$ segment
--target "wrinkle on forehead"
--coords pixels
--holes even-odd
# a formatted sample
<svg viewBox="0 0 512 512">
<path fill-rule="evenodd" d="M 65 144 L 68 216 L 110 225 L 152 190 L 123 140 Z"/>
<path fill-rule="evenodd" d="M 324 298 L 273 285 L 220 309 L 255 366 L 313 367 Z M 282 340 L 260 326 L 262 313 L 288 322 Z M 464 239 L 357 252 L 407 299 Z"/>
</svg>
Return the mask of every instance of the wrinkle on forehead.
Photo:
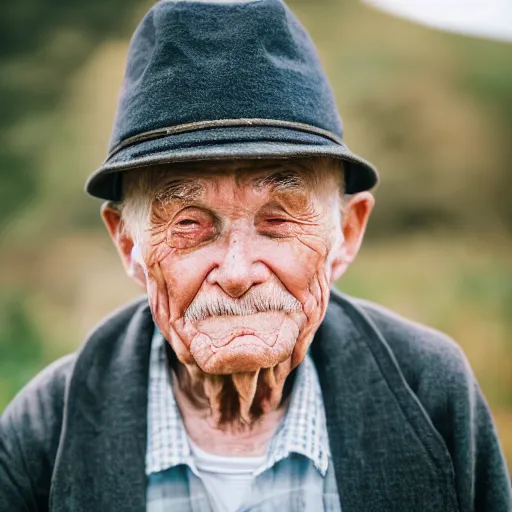
<svg viewBox="0 0 512 512">
<path fill-rule="evenodd" d="M 251 181 L 251 185 L 257 189 L 269 187 L 274 191 L 279 192 L 293 191 L 294 192 L 307 193 L 309 188 L 303 176 L 298 171 L 291 169 L 280 169 L 267 173 L 266 175 L 254 178 Z"/>
<path fill-rule="evenodd" d="M 301 172 L 287 166 L 279 165 L 279 167 L 268 165 L 258 167 L 254 166 L 213 166 L 208 172 L 204 169 L 181 169 L 169 177 L 165 177 L 157 186 L 156 200 L 160 202 L 178 200 L 185 202 L 196 202 L 203 199 L 209 186 L 218 187 L 217 177 L 233 176 L 236 187 L 243 188 L 248 186 L 259 192 L 268 189 L 281 195 L 288 193 L 293 193 L 301 196 L 302 202 L 312 191 Z"/>
<path fill-rule="evenodd" d="M 126 198 L 138 191 L 163 199 L 167 194 L 170 199 L 197 198 L 201 192 L 200 188 L 208 182 L 204 179 L 232 175 L 238 187 L 250 182 L 257 188 L 271 186 L 276 189 L 285 189 L 308 192 L 325 189 L 332 192 L 333 178 L 342 196 L 343 193 L 343 167 L 341 162 L 325 157 L 318 158 L 259 160 L 230 160 L 189 162 L 150 166 L 129 171 L 123 177 L 123 192 Z"/>
<path fill-rule="evenodd" d="M 179 178 L 175 177 L 165 181 L 158 192 L 155 199 L 161 202 L 169 200 L 180 200 L 186 202 L 191 202 L 200 200 L 204 196 L 205 190 L 204 183 L 200 180 L 194 179 L 190 177 Z"/>
</svg>

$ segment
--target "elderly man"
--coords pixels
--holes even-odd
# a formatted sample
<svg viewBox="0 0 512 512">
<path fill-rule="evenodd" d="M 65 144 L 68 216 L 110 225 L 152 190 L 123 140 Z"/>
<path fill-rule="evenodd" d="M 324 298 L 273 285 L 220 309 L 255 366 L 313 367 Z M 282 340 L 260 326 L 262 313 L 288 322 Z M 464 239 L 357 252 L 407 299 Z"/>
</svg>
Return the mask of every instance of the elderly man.
<svg viewBox="0 0 512 512">
<path fill-rule="evenodd" d="M 307 33 L 280 0 L 188 2 L 168 0 L 156 4 L 145 17 L 133 38 L 107 162 L 88 181 L 87 192 L 105 200 L 101 214 L 128 274 L 148 292 L 146 297 L 115 313 L 97 328 L 78 352 L 51 365 L 19 394 L 0 419 L 0 510 L 5 511 L 253 511 L 435 512 L 512 510 L 509 478 L 488 408 L 460 349 L 442 334 L 403 319 L 375 305 L 341 295 L 330 287 L 346 270 L 358 252 L 374 200 L 369 190 L 378 182 L 375 169 L 343 145 L 341 125 L 331 92 Z"/>
</svg>

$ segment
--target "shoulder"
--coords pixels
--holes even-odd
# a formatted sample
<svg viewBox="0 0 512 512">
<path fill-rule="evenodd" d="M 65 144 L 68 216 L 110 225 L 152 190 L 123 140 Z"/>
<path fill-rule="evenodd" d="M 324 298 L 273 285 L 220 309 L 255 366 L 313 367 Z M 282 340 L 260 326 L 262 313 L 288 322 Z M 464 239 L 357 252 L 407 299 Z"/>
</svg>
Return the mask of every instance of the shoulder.
<svg viewBox="0 0 512 512">
<path fill-rule="evenodd" d="M 73 374 L 76 362 L 83 352 L 92 350 L 90 345 L 98 345 L 93 341 L 98 338 L 105 339 L 118 337 L 124 330 L 134 313 L 144 300 L 139 299 L 114 312 L 97 326 L 77 353 L 72 353 L 57 360 L 45 368 L 37 375 L 18 393 L 0 416 L 0 436 L 5 442 L 0 448 L 14 453 L 19 447 L 20 455 L 28 454 L 32 456 L 42 458 L 50 463 L 55 457 L 58 445 L 67 398 L 66 394 L 69 381 Z"/>
<path fill-rule="evenodd" d="M 406 319 L 384 307 L 362 299 L 357 299 L 335 292 L 333 296 L 334 301 L 359 329 L 363 336 L 373 336 L 389 353 L 402 377 L 402 383 L 415 398 L 445 442 L 449 452 L 454 455 L 456 442 L 469 435 L 474 426 L 475 403 L 487 410 L 487 406 L 465 355 L 459 345 L 447 335 L 430 327 Z M 383 376 L 393 388 L 391 382 L 383 370 Z"/>
<path fill-rule="evenodd" d="M 70 354 L 54 362 L 44 369 L 21 390 L 0 416 L 0 481 L 3 487 L 0 496 L 0 510 L 38 510 L 40 505 L 45 509 L 48 503 L 51 480 L 69 405 L 74 399 L 68 397 L 70 385 L 78 370 L 79 363 L 86 355 L 96 358 L 108 357 L 109 346 L 114 345 L 123 334 L 138 309 L 146 303 L 145 299 L 139 299 L 115 312 L 97 326 L 77 353 Z M 91 357 L 86 357 L 86 366 L 91 362 Z"/>
<path fill-rule="evenodd" d="M 456 383 L 462 385 L 467 384 L 467 380 L 472 378 L 472 371 L 460 346 L 446 334 L 425 325 L 409 320 L 386 308 L 372 302 L 347 296 L 336 292 L 333 298 L 345 311 L 353 321 L 357 321 L 354 317 L 360 316 L 360 321 L 368 324 L 375 334 L 380 337 L 391 351 L 407 383 L 415 393 L 426 391 L 425 386 L 426 382 L 437 382 L 437 389 L 441 384 Z"/>
<path fill-rule="evenodd" d="M 467 418 L 465 428 L 470 428 L 472 411 L 475 401 L 484 399 L 465 355 L 459 345 L 447 335 L 430 327 L 406 319 L 384 307 L 368 301 L 349 297 L 338 292 L 333 292 L 333 301 L 358 329 L 362 336 L 369 337 L 389 354 L 402 377 L 400 387 L 405 386 L 415 397 L 436 429 L 443 437 L 451 450 L 454 418 Z M 389 365 L 379 365 L 384 377 L 391 387 L 396 386 L 396 380 L 392 383 L 384 368 L 389 369 Z M 375 356 L 379 364 L 379 356 Z"/>
<path fill-rule="evenodd" d="M 99 323 L 93 330 L 77 353 L 70 354 L 59 359 L 49 365 L 31 380 L 18 394 L 8 406 L 1 417 L 4 422 L 6 418 L 15 419 L 21 414 L 40 418 L 44 420 L 50 414 L 59 412 L 64 398 L 66 383 L 73 371 L 76 359 L 85 351 L 96 345 L 95 340 L 99 338 L 103 340 L 120 336 L 123 332 L 137 309 L 146 301 L 145 297 L 136 300 L 116 310 Z"/>
<path fill-rule="evenodd" d="M 34 436 L 40 437 L 41 442 L 45 438 L 50 426 L 59 430 L 65 389 L 67 380 L 72 371 L 76 355 L 70 354 L 59 359 L 45 368 L 24 387 L 7 407 L 0 418 L 0 428 L 8 430 L 15 427 L 15 431 L 18 436 L 23 434 L 30 429 Z"/>
<path fill-rule="evenodd" d="M 403 378 L 403 383 L 414 396 L 441 437 L 451 458 L 455 475 L 455 481 L 462 510 L 509 510 L 511 502 L 510 483 L 505 462 L 489 408 L 464 354 L 458 344 L 447 335 L 429 327 L 410 321 L 383 307 L 367 301 L 351 298 L 335 292 L 332 299 L 340 309 L 340 315 L 346 314 L 358 328 L 361 334 L 372 333 L 379 343 L 387 347 Z"/>
<path fill-rule="evenodd" d="M 62 423 L 62 415 L 66 383 L 72 371 L 76 355 L 70 355 L 56 361 L 47 367 L 22 390 L 7 407 L 0 417 L 0 480 L 2 484 L 2 493 L 0 493 L 0 510 L 37 510 L 40 503 L 46 503 L 48 498 L 52 471 L 58 447 Z"/>
</svg>

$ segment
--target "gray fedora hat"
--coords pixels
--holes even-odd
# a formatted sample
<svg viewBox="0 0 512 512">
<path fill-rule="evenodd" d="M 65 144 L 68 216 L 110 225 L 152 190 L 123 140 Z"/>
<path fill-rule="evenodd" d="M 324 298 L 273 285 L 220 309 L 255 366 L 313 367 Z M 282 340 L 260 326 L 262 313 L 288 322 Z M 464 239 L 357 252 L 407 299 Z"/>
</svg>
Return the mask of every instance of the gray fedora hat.
<svg viewBox="0 0 512 512">
<path fill-rule="evenodd" d="M 87 180 L 86 191 L 96 197 L 112 200 L 121 200 L 121 171 L 156 164 L 200 160 L 286 158 L 329 156 L 345 161 L 347 193 L 353 193 L 372 188 L 378 181 L 377 171 L 370 163 L 351 152 L 343 142 L 343 129 L 331 89 L 320 63 L 316 50 L 308 34 L 284 3 L 279 0 L 212 1 L 162 0 L 147 13 L 132 38 L 108 154 L 104 164 Z"/>
</svg>

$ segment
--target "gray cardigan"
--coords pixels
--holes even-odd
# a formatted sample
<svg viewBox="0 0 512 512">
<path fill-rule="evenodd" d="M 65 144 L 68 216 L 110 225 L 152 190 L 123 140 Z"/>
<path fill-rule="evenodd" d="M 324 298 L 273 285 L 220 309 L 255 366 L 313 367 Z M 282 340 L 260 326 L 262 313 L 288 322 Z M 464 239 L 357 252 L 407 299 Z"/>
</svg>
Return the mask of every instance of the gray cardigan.
<svg viewBox="0 0 512 512">
<path fill-rule="evenodd" d="M 510 481 L 489 410 L 467 362 L 458 346 L 441 333 L 405 320 L 376 305 L 350 298 L 333 291 L 327 314 L 312 343 L 311 353 L 319 374 L 325 405 L 330 445 L 343 512 L 455 512 L 512 512 Z M 145 512 L 145 469 L 147 393 L 149 350 L 154 324 L 145 298 L 113 314 L 94 331 L 78 353 L 65 357 L 47 368 L 21 391 L 0 417 L 0 512 L 43 511 L 61 512 L 102 511 Z"/>
</svg>

